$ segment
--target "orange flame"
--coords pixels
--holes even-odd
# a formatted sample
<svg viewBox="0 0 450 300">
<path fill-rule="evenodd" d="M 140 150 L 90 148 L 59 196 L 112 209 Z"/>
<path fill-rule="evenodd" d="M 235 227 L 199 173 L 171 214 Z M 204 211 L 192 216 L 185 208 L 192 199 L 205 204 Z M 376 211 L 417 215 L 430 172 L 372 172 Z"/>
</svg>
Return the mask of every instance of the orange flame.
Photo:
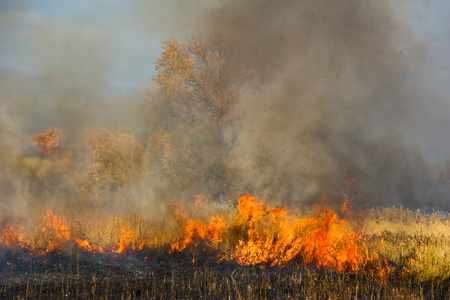
<svg viewBox="0 0 450 300">
<path fill-rule="evenodd" d="M 20 230 L 16 230 L 14 227 L 10 226 L 5 226 L 4 232 L 3 236 L 0 237 L 0 245 L 4 245 L 5 247 L 10 248 L 12 249 L 17 247 L 22 248 L 27 248 L 29 245 L 29 243 L 25 236 L 22 232 L 22 227 Z"/>
<path fill-rule="evenodd" d="M 383 284 L 392 273 L 384 254 L 384 245 L 382 241 L 383 254 L 369 253 L 363 232 L 357 233 L 349 229 L 346 220 L 339 218 L 336 212 L 329 208 L 317 207 L 317 211 L 309 217 L 299 218 L 290 217 L 286 209 L 279 207 L 270 208 L 267 204 L 249 195 L 243 195 L 238 201 L 238 212 L 226 217 L 215 215 L 207 223 L 191 219 L 180 210 L 173 211 L 177 218 L 177 224 L 181 229 L 180 234 L 171 244 L 169 254 L 187 250 L 191 255 L 194 263 L 198 258 L 199 253 L 207 253 L 218 261 L 232 260 L 242 265 L 263 264 L 269 266 L 285 266 L 293 263 L 303 266 L 310 266 L 352 273 L 360 272 Z M 78 229 L 72 226 L 68 220 L 58 216 L 50 209 L 43 219 L 44 225 L 38 232 L 44 235 L 46 243 L 39 248 L 35 248 L 28 238 L 22 232 L 23 228 L 19 227 L 6 226 L 0 238 L 0 246 L 10 249 L 21 249 L 33 256 L 41 256 L 53 251 L 68 251 L 76 249 L 86 252 L 111 256 L 126 255 L 143 249 L 147 244 L 145 239 L 137 239 L 135 232 L 124 227 L 118 245 L 108 245 L 104 247 L 90 244 L 87 240 L 82 238 Z"/>
<path fill-rule="evenodd" d="M 330 267 L 342 271 L 348 271 L 353 272 L 357 271 L 363 259 L 360 252 L 363 245 L 362 236 L 346 229 L 346 221 L 337 221 L 337 215 L 330 209 L 319 209 L 315 216 L 303 219 L 289 219 L 286 209 L 280 208 L 269 209 L 266 204 L 260 203 L 255 198 L 245 194 L 239 201 L 239 212 L 237 216 L 238 222 L 233 225 L 246 232 L 246 236 L 239 240 L 234 252 L 227 257 L 236 259 L 238 263 L 244 265 L 264 263 L 272 266 L 279 265 L 285 265 L 291 261 L 296 260 L 306 265 L 314 264 L 318 267 Z"/>
<path fill-rule="evenodd" d="M 363 233 L 356 233 L 347 228 L 347 221 L 339 220 L 337 214 L 332 210 L 319 207 L 315 215 L 305 218 L 290 218 L 286 210 L 280 207 L 270 208 L 264 203 L 249 195 L 244 195 L 239 199 L 238 212 L 232 217 L 230 222 L 225 223 L 223 217 L 213 216 L 209 225 L 197 220 L 186 219 L 182 234 L 172 243 L 170 253 L 188 249 L 195 258 L 195 249 L 200 246 L 213 253 L 218 253 L 219 260 L 233 260 L 242 265 L 265 264 L 271 266 L 284 266 L 294 261 L 305 266 L 309 265 L 333 269 L 343 272 L 349 272 L 354 273 L 365 268 L 370 263 L 377 272 L 377 280 L 383 281 L 389 272 L 387 264 L 376 264 L 379 260 L 376 254 L 368 255 Z"/>
<path fill-rule="evenodd" d="M 46 221 L 46 227 L 41 228 L 43 233 L 48 232 L 49 234 L 48 244 L 45 252 L 50 252 L 60 248 L 61 250 L 65 249 L 65 244 L 72 239 L 72 233 L 68 221 L 62 219 L 55 215 L 55 213 L 51 210 L 49 210 L 43 220 Z"/>
<path fill-rule="evenodd" d="M 123 254 L 127 252 L 128 251 L 132 251 L 141 250 L 144 246 L 146 242 L 144 238 L 139 244 L 136 244 L 135 237 L 135 232 L 131 230 L 129 230 L 125 227 L 121 227 L 123 228 L 121 229 L 122 233 L 119 244 L 119 248 L 117 250 L 113 251 L 118 254 Z"/>
<path fill-rule="evenodd" d="M 86 240 L 82 240 L 78 238 L 74 238 L 74 240 L 78 248 L 79 248 L 85 252 L 94 253 L 94 254 L 101 253 L 105 253 L 105 251 L 102 247 L 94 245 L 90 245 L 90 243 Z"/>
<path fill-rule="evenodd" d="M 48 243 L 46 250 L 46 252 L 49 252 L 57 250 L 65 250 L 68 245 L 74 245 L 86 252 L 97 253 L 104 253 L 104 251 L 101 247 L 89 244 L 88 240 L 83 240 L 75 236 L 76 232 L 71 226 L 68 220 L 63 219 L 59 217 L 51 210 L 49 210 L 43 220 L 46 221 L 46 227 L 41 228 L 42 232 L 46 232 L 49 234 Z"/>
<path fill-rule="evenodd" d="M 194 249 L 199 245 L 200 241 L 204 241 L 204 245 L 210 252 L 214 253 L 218 248 L 219 243 L 221 243 L 223 238 L 224 225 L 222 217 L 215 216 L 211 218 L 211 224 L 204 224 L 197 220 L 188 220 L 184 228 L 183 234 L 177 239 L 172 243 L 169 253 L 180 252 L 188 247 L 193 256 L 193 262 L 195 262 L 195 253 Z"/>
<path fill-rule="evenodd" d="M 118 246 L 109 246 L 105 248 L 95 245 L 91 245 L 88 240 L 79 238 L 79 233 L 71 225 L 69 221 L 58 216 L 50 209 L 43 218 L 45 224 L 39 231 L 46 236 L 46 243 L 45 248 L 34 248 L 29 240 L 22 231 L 23 227 L 18 230 L 10 226 L 5 226 L 3 236 L 0 236 L 0 246 L 10 249 L 22 248 L 28 253 L 33 256 L 41 256 L 54 251 L 64 251 L 76 248 L 86 252 L 96 254 L 100 253 L 112 256 L 116 254 L 123 254 L 143 249 L 146 244 L 145 239 L 136 243 L 135 232 L 124 227 L 122 229 L 122 234 Z"/>
</svg>

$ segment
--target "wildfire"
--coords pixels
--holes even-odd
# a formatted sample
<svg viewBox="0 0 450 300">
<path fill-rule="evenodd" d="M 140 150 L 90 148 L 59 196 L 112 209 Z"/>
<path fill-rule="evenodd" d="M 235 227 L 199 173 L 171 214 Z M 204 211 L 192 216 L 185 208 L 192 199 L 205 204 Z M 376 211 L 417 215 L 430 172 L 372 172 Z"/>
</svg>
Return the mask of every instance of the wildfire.
<svg viewBox="0 0 450 300">
<path fill-rule="evenodd" d="M 131 230 L 129 230 L 125 227 L 122 227 L 121 232 L 122 230 L 122 235 L 120 239 L 119 246 L 119 248 L 113 252 L 120 254 L 125 253 L 128 251 L 132 251 L 141 250 L 144 246 L 146 242 L 144 238 L 140 243 L 136 244 L 135 236 L 135 232 Z"/>
<path fill-rule="evenodd" d="M 182 233 L 172 244 L 171 253 L 188 249 L 195 258 L 195 251 L 200 245 L 207 251 L 215 253 L 220 260 L 233 260 L 242 265 L 264 264 L 270 266 L 285 266 L 294 262 L 304 266 L 311 265 L 318 268 L 326 268 L 353 273 L 362 270 L 366 273 L 376 274 L 375 279 L 382 283 L 389 275 L 389 268 L 384 260 L 381 264 L 379 258 L 375 253 L 369 254 L 362 233 L 356 233 L 349 229 L 346 220 L 340 220 L 335 212 L 328 208 L 319 207 L 314 215 L 304 218 L 290 218 L 286 209 L 280 207 L 270 208 L 264 203 L 249 195 L 243 195 L 238 201 L 238 211 L 229 222 L 225 222 L 223 217 L 217 216 L 212 217 L 210 224 L 205 224 L 198 220 L 186 220 Z"/>
<path fill-rule="evenodd" d="M 179 229 L 179 235 L 172 241 L 168 253 L 173 254 L 185 251 L 191 255 L 192 261 L 196 262 L 200 254 L 208 256 L 217 261 L 234 261 L 243 266 L 262 264 L 268 266 L 285 266 L 289 265 L 310 266 L 351 273 L 361 272 L 383 283 L 390 274 L 390 269 L 385 258 L 368 251 L 363 232 L 356 233 L 350 229 L 345 219 L 340 219 L 334 210 L 318 206 L 314 214 L 304 218 L 291 217 L 286 209 L 281 207 L 270 208 L 267 204 L 249 195 L 243 195 L 238 201 L 238 211 L 234 214 L 226 217 L 217 215 L 211 217 L 209 222 L 191 219 L 181 210 L 174 211 Z M 42 256 L 49 252 L 78 250 L 88 253 L 107 255 L 112 257 L 128 255 L 149 246 L 144 238 L 137 239 L 135 232 L 122 226 L 120 240 L 116 245 L 98 246 L 85 239 L 78 228 L 72 225 L 67 219 L 58 216 L 50 209 L 44 217 L 42 227 L 37 229 L 44 238 L 46 244 L 37 246 L 22 232 L 23 228 L 19 227 L 6 226 L 0 239 L 0 246 L 9 249 L 21 249 L 33 256 Z M 346 200 L 343 206 L 348 206 Z M 184 208 L 181 204 L 177 208 Z"/>
<path fill-rule="evenodd" d="M 21 231 L 21 229 L 17 230 L 14 227 L 10 226 L 5 226 L 4 233 L 2 237 L 0 237 L 0 245 L 4 245 L 8 248 L 15 248 L 17 247 L 22 248 L 26 248 L 27 246 L 27 241 L 24 235 Z"/>
<path fill-rule="evenodd" d="M 104 247 L 90 244 L 88 240 L 80 238 L 79 230 L 74 228 L 69 221 L 56 215 L 51 209 L 46 214 L 43 219 L 45 225 L 39 230 L 44 237 L 46 245 L 34 246 L 30 239 L 23 233 L 23 227 L 19 227 L 5 226 L 3 236 L 0 237 L 0 246 L 9 249 L 23 249 L 32 256 L 42 256 L 48 253 L 58 251 L 69 251 L 73 249 L 78 249 L 85 252 L 95 254 L 103 254 L 111 256 L 120 255 L 143 249 L 146 244 L 145 239 L 137 243 L 136 241 L 135 232 L 124 227 L 122 229 L 122 233 L 118 245 L 111 245 Z"/>
<path fill-rule="evenodd" d="M 68 221 L 62 219 L 55 215 L 55 213 L 51 210 L 49 210 L 44 218 L 46 222 L 46 226 L 41 229 L 43 233 L 49 232 L 49 236 L 48 243 L 46 250 L 46 252 L 50 252 L 59 249 L 64 250 L 68 242 L 72 240 L 73 234 Z"/>
<path fill-rule="evenodd" d="M 196 260 L 195 251 L 198 246 L 200 242 L 203 242 L 206 249 L 212 253 L 215 253 L 218 249 L 219 245 L 223 240 L 224 228 L 223 218 L 215 216 L 211 218 L 211 224 L 204 224 L 197 220 L 189 220 L 185 225 L 182 235 L 177 239 L 173 242 L 169 253 L 180 252 L 187 248 L 189 248 L 193 256 L 193 263 Z"/>
</svg>

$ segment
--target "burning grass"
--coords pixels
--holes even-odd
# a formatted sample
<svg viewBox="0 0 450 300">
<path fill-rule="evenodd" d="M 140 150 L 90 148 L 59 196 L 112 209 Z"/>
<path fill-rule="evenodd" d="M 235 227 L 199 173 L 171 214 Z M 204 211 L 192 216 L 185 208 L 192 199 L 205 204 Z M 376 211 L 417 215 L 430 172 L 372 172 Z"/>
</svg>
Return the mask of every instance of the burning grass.
<svg viewBox="0 0 450 300">
<path fill-rule="evenodd" d="M 180 222 L 184 228 L 180 237 L 172 243 L 171 253 L 189 249 L 195 262 L 195 251 L 201 243 L 207 252 L 214 253 L 221 260 L 233 260 L 242 266 L 263 264 L 269 266 L 285 266 L 295 262 L 304 266 L 323 267 L 343 272 L 355 273 L 369 265 L 380 265 L 372 261 L 377 259 L 375 255 L 367 255 L 367 249 L 361 232 L 358 234 L 348 229 L 345 220 L 338 220 L 337 214 L 332 210 L 319 207 L 314 215 L 304 218 L 297 218 L 289 217 L 286 209 L 280 207 L 270 208 L 264 203 L 249 195 L 244 195 L 238 201 L 238 212 L 230 216 L 226 222 L 222 216 L 213 216 L 210 223 L 206 224 L 196 220 L 188 220 L 183 216 Z M 386 264 L 377 268 L 376 273 L 389 274 L 389 268 Z M 384 275 L 378 280 L 385 281 Z"/>
<path fill-rule="evenodd" d="M 352 215 L 365 224 L 366 231 L 354 231 L 351 222 L 341 218 L 330 208 L 316 207 L 314 213 L 308 216 L 292 215 L 284 208 L 272 207 L 253 197 L 245 195 L 239 199 L 237 208 L 229 208 L 221 215 L 207 215 L 208 203 L 193 203 L 197 211 L 203 211 L 200 220 L 192 219 L 177 205 L 172 221 L 153 221 L 127 216 L 106 217 L 101 213 L 87 222 L 73 221 L 53 211 L 48 211 L 29 234 L 24 227 L 4 224 L 2 229 L 0 258 L 2 278 L 0 295 L 7 297 L 89 297 L 133 296 L 146 298 L 165 296 L 184 298 L 198 297 L 267 298 L 311 297 L 326 298 L 358 297 L 399 298 L 448 297 L 450 254 L 449 223 L 447 218 L 398 210 L 397 214 L 406 216 L 396 221 L 389 218 L 394 209 L 357 211 Z M 409 228 L 408 232 L 402 231 L 403 226 Z M 434 233 L 425 229 L 437 228 Z"/>
<path fill-rule="evenodd" d="M 44 132 L 32 135 L 30 142 L 37 148 L 32 151 L 16 137 L 2 146 L 6 149 L 0 168 L 0 297 L 11 298 L 109 298 L 320 298 L 449 298 L 450 262 L 450 229 L 448 217 L 393 209 L 353 211 L 349 197 L 357 183 L 346 169 L 344 181 L 333 171 L 348 165 L 365 178 L 358 202 L 362 204 L 375 181 L 377 189 L 386 183 L 384 173 L 405 182 L 394 189 L 395 182 L 387 184 L 386 190 L 394 190 L 418 204 L 429 200 L 417 201 L 425 192 L 415 193 L 434 180 L 445 182 L 447 171 L 417 177 L 409 174 L 428 169 L 415 155 L 396 165 L 396 160 L 404 154 L 400 145 L 345 136 L 341 120 L 355 120 L 338 114 L 337 131 L 326 131 L 318 116 L 334 125 L 334 108 L 331 100 L 317 106 L 317 98 L 323 91 L 304 94 L 302 78 L 286 81 L 288 88 L 296 81 L 302 90 L 283 89 L 296 97 L 282 97 L 281 111 L 291 128 L 278 122 L 263 124 L 267 116 L 263 111 L 247 114 L 246 107 L 251 108 L 252 99 L 267 101 L 276 94 L 279 86 L 273 86 L 263 68 L 238 58 L 240 51 L 222 34 L 212 34 L 208 37 L 196 36 L 184 44 L 170 38 L 164 45 L 164 50 L 156 65 L 155 89 L 149 93 L 142 108 L 147 107 L 141 133 L 135 135 L 128 127 L 100 129 L 70 126 L 72 133 L 86 128 L 81 140 L 69 140 L 73 150 L 60 145 L 66 139 L 62 129 L 54 127 Z M 242 196 L 235 207 L 218 208 L 219 199 L 234 199 L 244 190 L 257 195 L 273 195 L 281 203 L 291 203 L 315 198 L 322 194 L 330 195 L 333 201 L 339 197 L 339 182 L 345 182 L 344 201 L 340 209 L 320 206 L 311 209 L 311 213 L 279 207 L 272 207 L 260 199 L 247 195 Z M 289 117 L 299 103 L 307 109 L 313 109 L 312 126 L 294 126 L 298 116 Z M 362 150 L 379 154 L 361 164 Z M 195 195 L 199 191 L 204 192 L 191 203 L 174 201 Z M 334 133 L 344 133 L 338 140 L 347 145 L 338 152 Z M 316 65 L 306 82 L 319 75 Z M 303 137 L 296 143 L 291 143 L 292 134 Z M 173 217 L 164 219 L 171 204 Z M 334 91 L 341 83 L 328 85 Z M 360 141 L 362 146 L 348 153 Z M 251 101 L 244 105 L 238 103 L 246 99 Z M 17 133 L 7 130 L 7 137 Z M 421 184 L 413 186 L 418 178 Z"/>
</svg>

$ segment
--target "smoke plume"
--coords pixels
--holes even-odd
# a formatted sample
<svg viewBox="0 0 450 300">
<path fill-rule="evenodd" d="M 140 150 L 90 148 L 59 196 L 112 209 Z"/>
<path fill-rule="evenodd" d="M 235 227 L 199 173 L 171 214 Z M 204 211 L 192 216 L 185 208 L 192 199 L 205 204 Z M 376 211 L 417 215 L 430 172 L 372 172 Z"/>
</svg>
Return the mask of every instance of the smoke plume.
<svg viewBox="0 0 450 300">
<path fill-rule="evenodd" d="M 448 200 L 450 168 L 444 164 L 436 170 L 433 154 L 424 143 L 443 139 L 441 145 L 449 144 L 448 137 L 436 136 L 448 122 L 445 102 L 424 87 L 424 69 L 428 48 L 426 43 L 416 37 L 407 25 L 404 14 L 407 3 L 387 1 L 310 1 L 229 0 L 220 2 L 198 1 L 191 4 L 181 1 L 123 4 L 130 13 L 121 14 L 125 30 L 143 31 L 142 37 L 157 36 L 163 40 L 174 37 L 184 43 L 197 34 L 206 37 L 220 33 L 230 44 L 233 64 L 242 65 L 258 74 L 258 85 L 244 85 L 235 105 L 220 126 L 211 126 L 211 116 L 204 114 L 194 115 L 157 97 L 155 84 L 148 77 L 151 97 L 143 89 L 116 93 L 109 80 L 117 71 L 114 59 L 118 56 L 114 33 L 101 26 L 80 25 L 61 19 L 48 21 L 39 13 L 19 7 L 1 13 L 0 32 L 2 39 L 16 42 L 0 48 L 14 61 L 2 63 L 0 72 L 0 207 L 2 214 L 25 214 L 57 205 L 83 206 L 86 192 L 92 200 L 96 197 L 89 182 L 97 172 L 89 167 L 92 158 L 85 142 L 93 128 L 126 125 L 128 129 L 116 134 L 101 131 L 98 136 L 109 136 L 123 164 L 128 153 L 133 172 L 120 179 L 127 188 L 114 197 L 116 185 L 103 199 L 115 199 L 129 209 L 154 216 L 165 214 L 172 202 L 198 194 L 211 195 L 217 199 L 234 200 L 244 192 L 283 204 L 310 203 L 323 197 L 335 202 L 346 191 L 357 205 L 401 205 L 413 208 L 437 207 L 446 210 L 450 209 Z M 63 147 L 70 149 L 59 162 L 38 158 L 37 150 L 32 148 L 30 136 L 51 127 L 62 128 L 67 138 Z M 356 185 L 345 188 L 346 173 L 357 181 Z M 123 146 L 123 141 L 131 141 L 129 146 Z"/>
<path fill-rule="evenodd" d="M 427 153 L 421 152 L 421 138 L 417 138 L 417 123 L 424 125 L 426 132 L 433 132 L 433 114 L 420 85 L 426 45 L 415 38 L 402 17 L 405 8 L 389 1 L 364 2 L 360 1 L 228 1 L 209 15 L 201 26 L 223 32 L 234 42 L 237 61 L 249 64 L 262 73 L 264 82 L 259 92 L 244 94 L 237 109 L 244 121 L 235 152 L 237 164 L 247 181 L 259 193 L 273 199 L 294 202 L 314 200 L 321 196 L 339 197 L 343 189 L 344 169 L 358 182 L 357 187 L 352 190 L 352 196 L 358 204 L 404 205 L 409 207 L 438 206 L 449 209 L 445 194 L 449 187 L 435 182 Z M 259 171 L 251 167 L 251 161 L 262 149 L 274 156 L 277 166 Z"/>
</svg>

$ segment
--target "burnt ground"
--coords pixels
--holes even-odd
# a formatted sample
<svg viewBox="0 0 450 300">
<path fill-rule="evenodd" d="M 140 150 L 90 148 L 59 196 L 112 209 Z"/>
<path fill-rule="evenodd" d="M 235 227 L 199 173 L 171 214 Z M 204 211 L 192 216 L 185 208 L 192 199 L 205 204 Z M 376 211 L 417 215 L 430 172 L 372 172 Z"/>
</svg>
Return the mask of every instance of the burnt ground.
<svg viewBox="0 0 450 300">
<path fill-rule="evenodd" d="M 22 251 L 0 250 L 0 298 L 69 298 L 84 299 L 101 298 L 192 299 L 299 299 L 440 299 L 450 299 L 448 283 L 437 287 L 432 283 L 415 283 L 392 278 L 384 284 L 380 284 L 360 274 L 342 274 L 323 269 L 303 268 L 294 265 L 282 268 L 278 267 L 256 266 L 244 267 L 231 262 L 214 263 L 209 258 L 193 263 L 188 255 L 168 255 L 164 253 L 145 250 L 124 256 L 111 257 L 99 254 L 95 255 L 78 251 L 67 253 L 50 253 L 41 257 L 33 257 Z"/>
</svg>

